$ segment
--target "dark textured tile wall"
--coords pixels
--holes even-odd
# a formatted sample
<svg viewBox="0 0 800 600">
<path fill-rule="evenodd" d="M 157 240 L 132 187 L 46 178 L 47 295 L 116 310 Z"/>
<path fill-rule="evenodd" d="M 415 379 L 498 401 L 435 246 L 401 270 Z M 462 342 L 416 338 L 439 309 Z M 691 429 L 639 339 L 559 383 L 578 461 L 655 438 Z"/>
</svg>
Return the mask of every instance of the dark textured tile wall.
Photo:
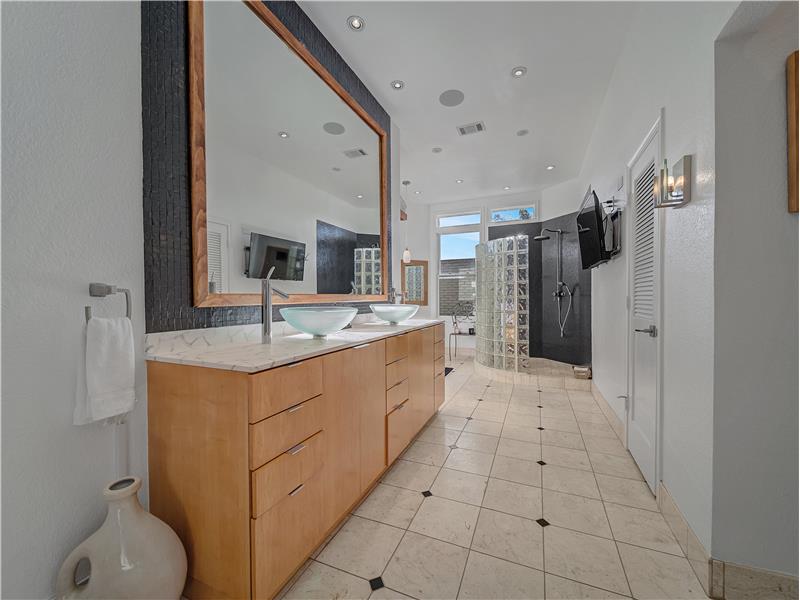
<svg viewBox="0 0 800 600">
<path fill-rule="evenodd" d="M 144 2 L 141 6 L 144 246 L 146 331 L 153 332 L 257 323 L 261 321 L 261 307 L 194 308 L 192 297 L 191 212 L 189 184 L 188 62 L 187 10 L 184 2 Z M 295 2 L 263 2 L 311 52 L 389 135 L 391 119 L 352 70 Z M 391 257 L 391 218 L 387 224 L 389 254 Z M 370 311 L 366 303 L 354 303 L 362 313 Z M 274 318 L 280 321 L 276 306 Z"/>
</svg>

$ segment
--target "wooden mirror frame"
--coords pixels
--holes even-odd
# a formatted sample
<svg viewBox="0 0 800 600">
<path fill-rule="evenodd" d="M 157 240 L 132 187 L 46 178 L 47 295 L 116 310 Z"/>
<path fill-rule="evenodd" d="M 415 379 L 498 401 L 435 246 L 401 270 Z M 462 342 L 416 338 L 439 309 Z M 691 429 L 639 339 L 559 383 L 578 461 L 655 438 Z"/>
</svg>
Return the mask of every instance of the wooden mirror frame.
<svg viewBox="0 0 800 600">
<path fill-rule="evenodd" d="M 261 304 L 261 293 L 209 293 L 208 286 L 205 125 L 204 66 L 204 34 L 203 1 L 195 0 L 188 3 L 189 49 L 189 89 L 191 201 L 193 272 L 193 298 L 195 307 L 248 306 Z M 338 95 L 379 137 L 381 269 L 383 295 L 327 294 L 291 294 L 288 300 L 273 295 L 273 304 L 292 304 L 354 302 L 378 302 L 387 300 L 388 272 L 388 216 L 387 155 L 388 137 L 386 131 L 377 123 L 273 13 L 260 0 L 243 0 L 253 13 Z"/>
<path fill-rule="evenodd" d="M 409 263 L 401 262 L 401 289 L 403 293 L 403 301 L 407 304 L 412 304 L 420 306 L 428 306 L 428 290 L 429 286 L 428 277 L 428 260 L 411 260 Z M 412 301 L 407 298 L 406 275 L 406 268 L 412 266 L 420 266 L 423 270 L 423 296 L 421 301 Z"/>
</svg>

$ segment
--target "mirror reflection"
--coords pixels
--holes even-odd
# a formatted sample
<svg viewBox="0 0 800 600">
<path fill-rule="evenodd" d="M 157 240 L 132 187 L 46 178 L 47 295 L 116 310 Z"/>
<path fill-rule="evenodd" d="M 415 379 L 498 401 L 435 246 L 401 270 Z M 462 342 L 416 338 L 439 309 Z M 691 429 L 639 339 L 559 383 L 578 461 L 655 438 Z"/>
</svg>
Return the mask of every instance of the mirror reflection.
<svg viewBox="0 0 800 600">
<path fill-rule="evenodd" d="M 260 293 L 260 278 L 274 266 L 275 285 L 288 294 L 381 294 L 380 137 L 296 54 L 242 2 L 207 2 L 204 6 L 206 194 L 209 293 Z"/>
</svg>

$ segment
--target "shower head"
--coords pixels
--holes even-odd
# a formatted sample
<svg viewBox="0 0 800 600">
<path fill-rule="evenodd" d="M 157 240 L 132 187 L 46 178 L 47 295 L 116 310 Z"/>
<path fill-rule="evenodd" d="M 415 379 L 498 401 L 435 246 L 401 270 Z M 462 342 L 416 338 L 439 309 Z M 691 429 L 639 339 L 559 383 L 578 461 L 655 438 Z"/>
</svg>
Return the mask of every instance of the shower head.
<svg viewBox="0 0 800 600">
<path fill-rule="evenodd" d="M 549 240 L 550 238 L 550 236 L 546 235 L 538 235 L 533 238 L 533 241 L 542 241 Z"/>
</svg>

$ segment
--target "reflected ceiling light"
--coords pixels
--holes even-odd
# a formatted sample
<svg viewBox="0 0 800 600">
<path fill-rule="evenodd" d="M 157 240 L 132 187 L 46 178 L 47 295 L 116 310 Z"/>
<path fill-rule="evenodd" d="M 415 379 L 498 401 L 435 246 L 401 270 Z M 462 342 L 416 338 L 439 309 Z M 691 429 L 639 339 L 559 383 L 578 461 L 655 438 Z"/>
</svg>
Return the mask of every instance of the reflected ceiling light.
<svg viewBox="0 0 800 600">
<path fill-rule="evenodd" d="M 289 137 L 289 133 L 288 133 L 284 131 L 280 131 L 278 134 L 279 137 L 283 139 L 285 139 Z"/>
<path fill-rule="evenodd" d="M 420 191 L 415 191 L 414 194 L 416 195 L 420 195 L 423 193 Z"/>
<path fill-rule="evenodd" d="M 512 77 L 516 78 L 520 78 L 524 76 L 527 72 L 527 68 L 523 66 L 518 66 L 514 68 L 513 68 L 511 72 Z"/>
<path fill-rule="evenodd" d="M 411 255 L 410 251 L 408 247 L 406 247 L 404 251 L 402 256 L 402 260 L 404 264 L 409 264 L 411 261 Z"/>
<path fill-rule="evenodd" d="M 433 153 L 440 153 L 444 150 L 440 147 L 433 147 L 432 150 Z"/>
<path fill-rule="evenodd" d="M 528 134 L 530 130 L 526 129 L 521 129 L 516 132 L 517 137 L 518 136 L 524 136 Z"/>
<path fill-rule="evenodd" d="M 511 189 L 511 187 L 509 186 L 505 186 L 504 185 L 503 190 L 507 191 Z"/>
<path fill-rule="evenodd" d="M 464 181 L 465 180 L 458 178 L 460 179 L 456 179 L 456 183 L 458 184 L 462 184 Z"/>
<path fill-rule="evenodd" d="M 395 80 L 390 83 L 390 84 L 392 88 L 396 90 L 400 90 L 404 88 L 405 84 L 402 80 Z"/>
<path fill-rule="evenodd" d="M 552 165 L 546 165 L 546 170 L 551 171 L 555 169 L 555 165 L 550 164 Z"/>
<path fill-rule="evenodd" d="M 364 197 L 363 195 L 359 194 L 355 197 L 358 199 L 363 199 Z"/>
<path fill-rule="evenodd" d="M 365 22 L 363 18 L 357 15 L 353 15 L 347 18 L 347 23 L 350 29 L 354 31 L 362 31 L 365 27 Z"/>
</svg>

